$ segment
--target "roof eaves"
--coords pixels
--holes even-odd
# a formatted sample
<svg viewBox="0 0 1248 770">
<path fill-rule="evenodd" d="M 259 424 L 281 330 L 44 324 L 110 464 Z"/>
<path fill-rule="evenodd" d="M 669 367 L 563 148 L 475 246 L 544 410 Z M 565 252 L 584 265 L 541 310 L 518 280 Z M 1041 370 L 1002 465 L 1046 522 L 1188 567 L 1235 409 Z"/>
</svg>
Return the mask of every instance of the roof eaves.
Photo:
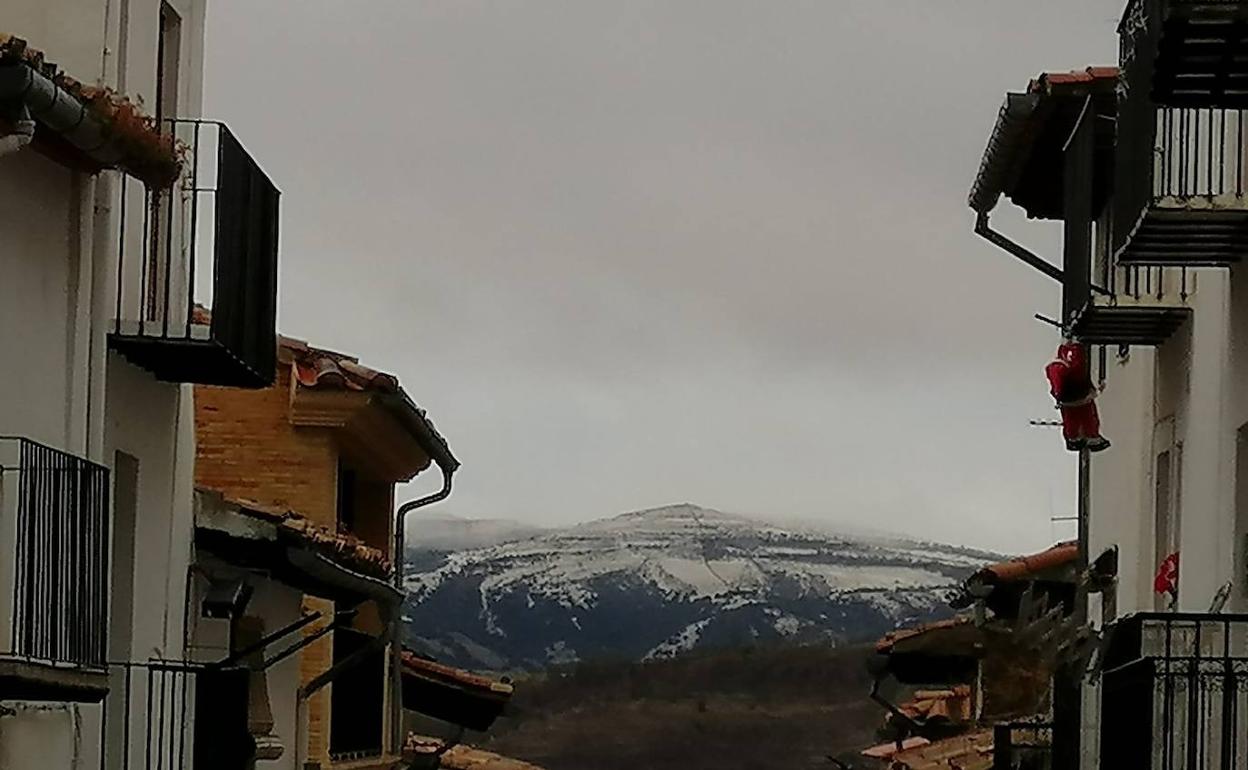
<svg viewBox="0 0 1248 770">
<path fill-rule="evenodd" d="M 1008 92 L 1000 110 L 968 199 L 969 206 L 981 215 L 986 215 L 996 206 L 1002 195 L 1009 195 L 1032 153 L 1032 143 L 1049 111 L 1043 108 L 1048 99 L 1067 99 L 1094 94 L 1109 95 L 1117 89 L 1119 71 L 1117 67 L 1092 66 L 1081 70 L 1042 73 L 1031 81 L 1025 93 Z"/>
<path fill-rule="evenodd" d="M 421 409 L 404 389 L 396 376 L 360 364 L 358 357 L 312 346 L 303 340 L 282 336 L 279 340 L 280 351 L 289 356 L 294 376 L 301 387 L 361 391 L 376 397 L 399 420 L 421 448 L 444 472 L 453 473 L 461 466 L 452 452 L 446 439 L 435 427 L 425 411 Z"/>
<path fill-rule="evenodd" d="M 1007 188 L 1008 181 L 1016 169 L 1022 166 L 1026 159 L 1026 145 L 1023 140 L 1027 132 L 1030 120 L 1040 103 L 1041 95 L 1034 93 L 1008 93 L 1001 107 L 968 199 L 969 206 L 978 213 L 986 214 L 994 208 Z"/>
<path fill-rule="evenodd" d="M 1046 550 L 1033 554 L 1023 556 L 986 566 L 971 576 L 967 581 L 994 582 L 1006 582 L 1039 578 L 1054 571 L 1074 565 L 1078 557 L 1078 544 L 1072 540 L 1058 543 Z"/>
<path fill-rule="evenodd" d="M 0 106 L 24 108 L 42 129 L 34 139 L 51 136 L 73 155 L 77 165 L 85 165 L 92 173 L 102 168 L 115 168 L 154 187 L 169 187 L 181 175 L 185 147 L 161 130 L 155 119 L 126 97 L 107 87 L 82 83 L 66 73 L 20 37 L 0 32 Z"/>
<path fill-rule="evenodd" d="M 897 644 L 909 640 L 913 640 L 931 634 L 959 628 L 973 624 L 973 619 L 968 616 L 961 615 L 950 618 L 921 624 L 888 632 L 876 642 L 875 648 L 877 652 L 887 654 L 891 652 Z"/>
<path fill-rule="evenodd" d="M 453 454 L 447 441 L 437 429 L 425 411 L 414 402 L 401 386 L 396 393 L 382 395 L 383 402 L 402 419 L 421 447 L 445 473 L 454 473 L 460 466 L 460 462 Z"/>
</svg>

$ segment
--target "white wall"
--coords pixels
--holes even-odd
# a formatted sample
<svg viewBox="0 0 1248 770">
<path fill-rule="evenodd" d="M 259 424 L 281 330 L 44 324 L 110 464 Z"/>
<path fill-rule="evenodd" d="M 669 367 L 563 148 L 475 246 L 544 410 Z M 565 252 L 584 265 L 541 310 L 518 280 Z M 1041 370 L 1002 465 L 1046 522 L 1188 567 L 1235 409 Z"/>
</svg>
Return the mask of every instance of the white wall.
<svg viewBox="0 0 1248 770">
<path fill-rule="evenodd" d="M 107 458 L 120 451 L 137 458 L 139 483 L 135 547 L 134 607 L 141 609 L 134 613 L 131 650 L 137 661 L 151 657 L 176 659 L 182 657 L 185 584 L 191 553 L 193 470 L 194 452 L 193 437 L 192 387 L 158 382 L 147 373 L 131 365 L 115 352 L 108 355 L 105 443 Z"/>
<path fill-rule="evenodd" d="M 1236 533 L 1235 494 L 1236 429 L 1248 419 L 1248 395 L 1240 385 L 1248 363 L 1248 306 L 1245 279 L 1220 269 L 1201 270 L 1199 291 L 1192 298 L 1193 315 L 1184 328 L 1155 350 L 1134 347 L 1125 362 L 1110 355 L 1106 388 L 1099 401 L 1105 435 L 1115 443 L 1109 451 L 1093 457 L 1093 499 L 1090 535 L 1093 554 L 1115 543 L 1120 549 L 1118 615 L 1154 608 L 1152 581 L 1158 566 L 1155 522 L 1156 456 L 1166 449 L 1183 459 L 1172 484 L 1179 529 L 1180 573 L 1179 610 L 1206 612 L 1219 587 L 1236 578 L 1236 542 L 1242 542 L 1243 532 Z M 1242 299 L 1238 306 L 1231 301 L 1236 294 Z"/>
<path fill-rule="evenodd" d="M 78 362 L 72 360 L 73 345 L 74 291 L 79 245 L 75 235 L 80 217 L 76 181 L 72 173 L 33 153 L 25 152 L 0 158 L 0 276 L 0 327 L 8 332 L 0 336 L 0 360 L 9 362 L 0 378 L 0 435 L 22 435 L 60 449 L 71 448 L 70 403 Z"/>
<path fill-rule="evenodd" d="M 191 387 L 162 383 L 105 349 L 115 288 L 117 222 L 116 185 L 68 172 L 30 150 L 0 160 L 0 322 L 9 333 L 0 336 L 0 359 L 9 363 L 0 377 L 0 435 L 21 435 L 111 465 L 117 450 L 136 457 L 139 467 L 132 658 L 180 658 L 184 652 L 184 603 L 191 548 L 194 437 Z M 2 28 L 25 39 L 72 76 L 86 83 L 104 82 L 149 106 L 154 105 L 159 0 L 6 0 Z M 16 709 L 17 715 L 0 716 L 0 768 L 95 769 L 99 737 L 99 708 L 87 706 L 76 726 L 69 712 Z M 182 17 L 179 111 L 182 116 L 198 115 L 202 92 L 203 0 L 169 0 Z M 74 763 L 74 745 L 82 750 Z"/>
<path fill-rule="evenodd" d="M 1181 400 L 1176 421 L 1176 440 L 1183 441 L 1179 609 L 1187 611 L 1206 612 L 1219 587 L 1233 578 L 1233 451 L 1234 427 L 1227 418 L 1229 374 L 1229 274 L 1224 270 L 1212 270 L 1204 274 L 1192 322 L 1190 357 L 1185 361 L 1174 361 L 1174 366 L 1184 368 L 1189 390 Z"/>
<path fill-rule="evenodd" d="M 66 71 L 83 82 L 93 82 L 102 75 L 106 20 L 110 5 L 115 16 L 120 5 L 118 0 L 108 3 L 103 0 L 8 0 L 4 5 L 3 31 L 24 39 L 33 47 L 44 52 L 50 61 L 55 61 Z M 145 0 L 135 0 L 134 5 L 142 5 Z"/>
<path fill-rule="evenodd" d="M 1141 511 L 1151 511 L 1149 458 L 1152 450 L 1154 350 L 1134 348 L 1127 357 L 1120 358 L 1110 352 L 1106 386 L 1098 401 L 1103 433 L 1112 441 L 1112 448 L 1092 457 L 1091 506 L 1089 537 L 1090 552 L 1094 556 L 1115 545 L 1119 548 L 1119 586 L 1117 600 L 1118 612 L 1123 614 L 1151 608 L 1152 523 L 1150 518 L 1141 515 Z"/>
<path fill-rule="evenodd" d="M 275 664 L 265 672 L 269 699 L 274 721 L 273 733 L 286 749 L 278 760 L 257 762 L 257 770 L 294 770 L 301 765 L 298 753 L 300 732 L 297 696 L 301 684 L 300 655 L 296 653 Z M 266 635 L 293 623 L 301 617 L 303 593 L 281 583 L 234 569 L 213 560 L 202 560 L 200 564 L 217 577 L 245 577 L 254 589 L 254 594 L 247 607 L 246 614 L 263 618 Z M 191 604 L 189 657 L 200 662 L 219 661 L 230 654 L 229 624 L 225 619 L 203 618 L 198 608 L 208 582 L 202 575 L 196 579 Z M 302 640 L 304 634 L 300 631 L 283 638 L 266 649 L 266 656 L 271 657 L 287 647 Z"/>
</svg>

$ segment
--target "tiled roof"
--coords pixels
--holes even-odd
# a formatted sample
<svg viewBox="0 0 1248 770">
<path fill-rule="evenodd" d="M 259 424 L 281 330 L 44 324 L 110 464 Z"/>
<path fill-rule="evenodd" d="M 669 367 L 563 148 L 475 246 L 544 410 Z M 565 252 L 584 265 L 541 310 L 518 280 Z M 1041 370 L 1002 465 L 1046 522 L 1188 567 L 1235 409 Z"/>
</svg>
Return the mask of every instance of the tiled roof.
<svg viewBox="0 0 1248 770">
<path fill-rule="evenodd" d="M 442 753 L 440 764 L 434 759 L 442 751 L 445 743 L 437 739 L 409 734 L 405 742 L 404 755 L 413 768 L 441 768 L 445 770 L 543 770 L 539 766 L 465 745 L 456 745 Z"/>
<path fill-rule="evenodd" d="M 465 688 L 480 690 L 500 696 L 509 697 L 514 691 L 513 686 L 508 683 L 422 658 L 405 649 L 402 654 L 403 674 L 433 679 Z"/>
<path fill-rule="evenodd" d="M 1042 73 L 1029 83 L 1028 91 L 1032 93 L 1044 93 L 1048 94 L 1064 91 L 1077 91 L 1081 89 L 1112 89 L 1116 88 L 1120 68 L 1112 66 L 1091 66 L 1080 70 Z"/>
<path fill-rule="evenodd" d="M 864 756 L 891 759 L 891 770 L 990 770 L 993 765 L 993 737 L 991 729 L 926 743 L 908 748 L 888 754 L 869 754 L 863 752 Z M 878 751 L 884 747 L 880 746 L 866 751 Z"/>
<path fill-rule="evenodd" d="M 452 453 L 446 440 L 438 431 L 426 414 L 405 392 L 395 375 L 373 369 L 360 363 L 357 357 L 311 346 L 307 342 L 283 336 L 279 339 L 279 351 L 289 356 L 295 380 L 300 387 L 318 390 L 332 390 L 375 393 L 387 397 L 397 408 L 413 429 L 421 446 L 438 465 L 452 471 L 459 467 L 459 463 Z"/>
<path fill-rule="evenodd" d="M 1074 565 L 1078 557 L 1078 544 L 1072 540 L 1056 544 L 1048 549 L 1035 554 L 1018 557 L 982 568 L 971 578 L 991 582 L 1008 582 L 1035 579 L 1051 575 L 1054 572 Z"/>
<path fill-rule="evenodd" d="M 27 103 L 28 110 L 41 127 L 35 142 L 54 136 L 61 137 L 59 155 L 72 155 L 77 162 L 93 172 L 103 168 L 117 168 L 154 187 L 166 187 L 176 180 L 182 169 L 181 147 L 161 131 L 154 118 L 144 112 L 140 105 L 107 87 L 82 83 L 71 76 L 20 37 L 0 31 L 0 68 L 26 68 L 27 91 L 35 79 L 45 78 L 59 89 L 56 102 L 67 98 L 77 103 L 79 115 L 76 124 L 54 126 L 42 121 L 50 105 Z M 19 102 L 27 98 L 24 91 L 15 97 Z M 92 125 L 95 129 L 88 134 L 83 132 Z"/>
<path fill-rule="evenodd" d="M 904 739 L 899 748 L 896 740 L 874 746 L 864 750 L 860 753 L 865 757 L 877 759 L 887 759 L 895 756 L 898 752 L 928 745 L 932 742 L 925 738 L 916 736 Z"/>
<path fill-rule="evenodd" d="M 393 375 L 361 365 L 356 357 L 310 346 L 306 342 L 288 337 L 280 337 L 280 347 L 291 354 L 293 368 L 298 382 L 302 387 L 332 390 L 375 391 L 386 393 L 397 393 L 400 389 L 398 379 Z"/>
<path fill-rule="evenodd" d="M 952 688 L 941 690 L 919 690 L 915 692 L 913 700 L 899 706 L 899 710 L 910 719 L 925 722 L 939 720 L 954 724 L 963 724 L 971 721 L 974 716 L 971 689 L 968 685 L 958 685 Z"/>
<path fill-rule="evenodd" d="M 876 651 L 885 654 L 891 652 L 898 643 L 945 630 L 958 628 L 971 625 L 972 619 L 966 616 L 958 616 L 956 617 L 922 624 L 907 628 L 894 630 L 884 635 L 876 644 Z"/>
<path fill-rule="evenodd" d="M 1092 66 L 1081 70 L 1042 73 L 1030 81 L 1024 93 L 1008 92 L 1000 109 L 968 198 L 971 208 L 984 215 L 994 208 L 1002 195 L 1010 197 L 1032 217 L 1061 218 L 1060 150 L 1082 106 L 1082 97 L 1093 95 L 1099 100 L 1098 113 L 1114 113 L 1119 70 L 1115 67 Z M 1112 150 L 1113 130 L 1097 123 L 1098 147 L 1104 144 Z M 1098 190 L 1105 186 L 1106 165 L 1100 164 L 1097 169 Z"/>
<path fill-rule="evenodd" d="M 512 684 L 425 659 L 405 650 L 402 654 L 402 700 L 404 708 L 452 724 L 478 731 L 488 730 L 504 711 L 513 693 Z"/>
<path fill-rule="evenodd" d="M 382 550 L 369 545 L 353 535 L 334 531 L 314 523 L 295 512 L 283 510 L 246 499 L 224 498 L 224 502 L 237 507 L 240 513 L 276 524 L 283 533 L 298 540 L 360 572 L 379 577 L 388 576 L 392 564 Z"/>
</svg>

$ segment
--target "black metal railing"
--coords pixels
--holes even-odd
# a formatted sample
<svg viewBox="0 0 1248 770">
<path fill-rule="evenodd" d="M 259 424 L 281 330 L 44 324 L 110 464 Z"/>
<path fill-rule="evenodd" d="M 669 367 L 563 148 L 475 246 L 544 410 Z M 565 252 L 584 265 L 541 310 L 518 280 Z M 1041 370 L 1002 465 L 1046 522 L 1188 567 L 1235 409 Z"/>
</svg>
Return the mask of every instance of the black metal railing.
<svg viewBox="0 0 1248 770">
<path fill-rule="evenodd" d="M 1245 106 L 1248 93 L 1242 48 L 1248 32 L 1243 23 L 1248 19 L 1248 3 L 1243 0 L 1129 0 L 1119 24 L 1120 62 L 1123 66 L 1138 65 L 1132 84 L 1149 91 L 1158 103 L 1174 106 Z"/>
<path fill-rule="evenodd" d="M 1129 12 L 1122 29 L 1116 157 L 1115 210 L 1119 247 L 1138 223 L 1145 208 L 1161 197 L 1186 198 L 1243 195 L 1245 191 L 1244 167 L 1245 109 L 1213 104 L 1199 106 L 1167 104 L 1153 89 L 1160 35 L 1159 11 L 1150 9 L 1151 17 L 1138 16 L 1135 22 L 1128 24 Z M 1155 0 L 1143 5 L 1156 6 Z"/>
<path fill-rule="evenodd" d="M 183 173 L 172 186 L 161 189 L 147 187 L 132 179 L 123 178 L 119 207 L 119 262 L 111 342 L 134 361 L 166 380 L 255 387 L 270 385 L 276 368 L 276 307 L 279 191 L 225 125 L 211 120 L 165 120 L 165 131 L 182 156 Z M 223 355 L 205 357 L 205 348 Z"/>
<path fill-rule="evenodd" d="M 1052 761 L 1053 725 L 1048 722 L 1011 722 L 994 725 L 993 770 L 1052 770 Z"/>
<path fill-rule="evenodd" d="M 144 663 L 110 663 L 110 691 L 104 709 L 100 751 L 100 770 L 243 770 L 254 765 L 255 743 L 248 731 L 248 670 L 239 668 L 226 668 L 176 661 L 151 661 Z"/>
<path fill-rule="evenodd" d="M 1241 197 L 1245 194 L 1244 162 L 1245 123 L 1248 109 L 1157 107 L 1154 116 L 1154 162 L 1152 166 L 1152 189 L 1154 198 L 1219 198 L 1229 196 Z"/>
<path fill-rule="evenodd" d="M 107 601 L 109 538 L 109 470 L 105 467 L 24 438 L 0 437 L 0 608 L 0 627 L 7 626 L 8 634 L 0 634 L 0 654 L 36 661 L 100 668 L 104 665 L 107 633 Z"/>
<path fill-rule="evenodd" d="M 1105 293 L 1098 295 L 1107 303 L 1136 304 L 1154 301 L 1160 304 L 1169 302 L 1178 305 L 1185 305 L 1196 287 L 1195 275 L 1191 268 L 1174 266 L 1160 266 L 1114 263 L 1109 259 L 1095 269 L 1097 284 Z"/>
<path fill-rule="evenodd" d="M 1101 767 L 1138 767 L 1142 770 L 1219 770 L 1248 766 L 1248 616 L 1232 616 L 1149 613 L 1119 621 L 1126 627 L 1115 629 L 1101 679 L 1100 738 Z"/>
</svg>

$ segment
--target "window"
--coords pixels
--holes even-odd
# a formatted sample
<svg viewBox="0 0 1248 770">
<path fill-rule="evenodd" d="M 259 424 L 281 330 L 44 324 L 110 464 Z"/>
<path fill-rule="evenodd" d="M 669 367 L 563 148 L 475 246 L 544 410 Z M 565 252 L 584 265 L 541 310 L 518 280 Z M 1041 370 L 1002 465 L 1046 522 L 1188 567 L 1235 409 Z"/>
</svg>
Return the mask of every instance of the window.
<svg viewBox="0 0 1248 770">
<path fill-rule="evenodd" d="M 176 118 L 178 113 L 178 97 L 181 32 L 181 18 L 167 2 L 162 2 L 160 12 L 160 24 L 157 55 L 156 110 L 156 119 L 162 123 L 166 119 Z"/>
<path fill-rule="evenodd" d="M 1177 508 L 1174 492 L 1174 469 L 1180 447 L 1176 447 L 1174 456 L 1171 450 L 1161 451 L 1156 458 L 1154 480 L 1154 528 L 1155 550 L 1152 568 L 1155 572 L 1169 555 L 1178 550 L 1179 537 Z M 1172 601 L 1168 596 L 1154 593 L 1154 607 L 1159 611 L 1167 609 Z"/>
<path fill-rule="evenodd" d="M 114 456 L 113 514 L 108 643 L 108 661 L 127 661 L 133 659 L 134 592 L 138 509 L 139 461 L 133 456 L 117 451 Z M 121 768 L 127 764 L 128 719 L 108 720 L 106 728 L 106 767 Z M 109 670 L 110 681 L 109 706 L 116 713 L 123 710 L 126 691 L 126 671 L 118 666 Z"/>
<path fill-rule="evenodd" d="M 357 510 L 358 506 L 357 495 L 358 480 L 356 472 L 340 460 L 337 475 L 337 508 L 338 530 L 342 532 L 354 532 L 357 527 Z"/>
<path fill-rule="evenodd" d="M 1248 424 L 1240 426 L 1237 432 L 1235 493 L 1236 551 L 1234 556 L 1236 568 L 1232 578 L 1236 588 L 1237 603 L 1236 611 L 1242 611 L 1248 604 Z"/>
<path fill-rule="evenodd" d="M 150 196 L 150 214 L 152 226 L 149 232 L 149 251 L 156 263 L 156 269 L 147 269 L 144 279 L 147 299 L 144 318 L 149 321 L 166 321 L 170 311 L 167 299 L 161 303 L 160 298 L 170 296 L 171 285 L 175 281 L 173 260 L 175 250 L 167 246 L 176 230 L 175 221 L 174 189 Z M 159 129 L 170 134 L 174 133 L 173 123 L 166 122 L 177 117 L 181 27 L 181 17 L 165 2 L 161 2 L 157 51 L 155 116 Z"/>
<path fill-rule="evenodd" d="M 335 679 L 331 685 L 330 726 L 329 748 L 331 759 L 338 761 L 378 756 L 382 753 L 383 721 L 385 702 L 385 646 L 363 653 L 363 658 Z M 334 665 L 338 665 L 367 647 L 374 639 L 369 635 L 347 627 L 334 631 L 333 646 Z"/>
</svg>

